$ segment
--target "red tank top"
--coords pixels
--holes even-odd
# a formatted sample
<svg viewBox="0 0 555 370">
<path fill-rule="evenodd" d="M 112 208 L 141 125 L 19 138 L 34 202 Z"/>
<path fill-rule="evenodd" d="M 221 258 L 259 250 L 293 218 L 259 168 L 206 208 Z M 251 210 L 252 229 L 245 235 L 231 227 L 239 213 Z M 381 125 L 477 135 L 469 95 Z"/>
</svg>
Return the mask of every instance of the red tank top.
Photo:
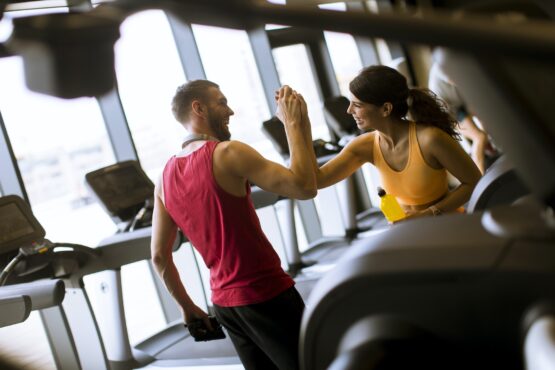
<svg viewBox="0 0 555 370">
<path fill-rule="evenodd" d="M 246 305 L 267 301 L 295 284 L 292 278 L 283 271 L 279 257 L 263 232 L 250 196 L 250 185 L 246 184 L 247 194 L 244 198 L 229 194 L 218 185 L 213 175 L 212 159 L 214 150 L 218 142 L 208 141 L 205 145 L 185 157 L 172 157 L 165 166 L 163 173 L 163 180 L 165 207 L 174 221 L 201 255 L 206 265 L 210 270 L 210 284 L 212 292 L 212 302 L 225 307 Z"/>
</svg>

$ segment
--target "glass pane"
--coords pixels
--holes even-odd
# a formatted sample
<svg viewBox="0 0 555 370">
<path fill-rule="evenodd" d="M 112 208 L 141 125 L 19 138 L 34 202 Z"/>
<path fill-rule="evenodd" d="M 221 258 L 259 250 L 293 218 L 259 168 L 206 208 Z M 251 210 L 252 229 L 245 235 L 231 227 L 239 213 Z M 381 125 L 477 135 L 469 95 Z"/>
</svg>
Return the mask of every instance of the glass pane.
<svg viewBox="0 0 555 370">
<path fill-rule="evenodd" d="M 342 96 L 349 97 L 349 90 L 348 86 L 350 81 L 354 78 L 363 67 L 356 44 L 352 35 L 341 33 L 328 31 L 324 31 L 324 35 L 330 55 Z M 346 11 L 346 3 L 329 3 L 318 6 L 323 9 L 339 11 Z"/>
<path fill-rule="evenodd" d="M 4 16 L 0 21 L 0 42 L 5 42 L 3 41 L 7 40 L 11 33 L 13 28 L 12 24 L 10 20 L 7 16 Z"/>
<path fill-rule="evenodd" d="M 120 96 L 137 152 L 143 168 L 152 180 L 156 182 L 168 158 L 180 150 L 181 142 L 186 133 L 183 128 L 173 117 L 170 104 L 177 87 L 186 81 L 168 20 L 164 12 L 157 10 L 150 10 L 128 17 L 120 28 L 121 37 L 116 46 L 116 71 Z M 149 266 L 150 261 L 143 261 L 130 265 L 122 269 L 122 280 L 128 331 L 131 343 L 136 343 L 164 328 L 166 323 L 158 299 Z M 195 274 L 191 273 L 192 277 L 186 274 L 185 278 L 192 279 Z M 149 323 L 145 324 L 144 317 L 149 317 Z"/>
<path fill-rule="evenodd" d="M 305 45 L 297 44 L 273 49 L 273 54 L 281 83 L 289 85 L 303 95 L 308 105 L 308 110 L 311 121 L 313 138 L 316 139 L 320 138 L 326 140 L 330 140 L 330 134 L 325 122 L 323 111 L 323 104 L 319 96 L 316 83 L 314 79 L 307 52 Z"/>
<path fill-rule="evenodd" d="M 330 140 L 330 135 L 329 130 L 325 122 L 323 111 L 323 104 L 317 91 L 317 87 L 311 67 L 305 45 L 299 44 L 273 49 L 273 53 L 280 80 L 284 84 L 290 85 L 304 96 L 307 103 L 312 126 L 313 139 L 319 139 Z M 335 195 L 335 188 L 330 190 L 320 190 L 318 195 L 315 199 L 315 204 L 319 213 L 323 236 L 343 234 L 343 222 L 341 218 L 341 212 L 338 212 L 338 199 Z"/>
<path fill-rule="evenodd" d="M 22 60 L 18 57 L 0 58 L 0 107 L 34 213 L 45 229 L 47 238 L 56 242 L 71 242 L 94 246 L 103 238 L 116 230 L 115 226 L 99 205 L 92 201 L 85 186 L 84 176 L 88 172 L 114 162 L 114 157 L 99 108 L 95 100 L 91 98 L 84 98 L 65 100 L 31 92 L 24 85 Z"/>
<path fill-rule="evenodd" d="M 34 213 L 47 232 L 47 237 L 56 242 L 71 242 L 94 246 L 103 237 L 115 231 L 115 226 L 98 205 L 92 203 L 84 184 L 85 173 L 112 162 L 114 158 L 99 109 L 94 99 L 88 98 L 64 100 L 31 92 L 25 86 L 22 61 L 19 57 L 0 58 L 0 108 Z M 24 368 L 56 369 L 38 313 L 33 311 L 25 322 L 0 329 L 0 348 Z M 0 25 L 3 40 L 11 33 L 10 17 L 36 14 L 40 11 L 8 13 Z M 65 9 L 51 9 L 40 13 L 65 11 Z"/>
<path fill-rule="evenodd" d="M 388 65 L 393 59 L 389 48 L 387 42 L 383 39 L 379 38 L 375 38 L 374 41 L 375 41 L 376 49 L 380 62 L 380 64 L 384 65 Z M 369 0 L 365 2 L 370 12 L 374 13 L 378 13 L 380 12 L 377 0 Z"/>
<path fill-rule="evenodd" d="M 183 128 L 174 118 L 171 112 L 170 104 L 177 87 L 186 81 L 185 77 L 167 18 L 162 11 L 154 10 L 136 14 L 128 18 L 121 26 L 121 38 L 116 44 L 116 72 L 120 95 L 131 133 L 143 168 L 153 180 L 157 179 L 168 158 L 180 149 L 181 141 L 186 133 Z"/>
<path fill-rule="evenodd" d="M 341 11 L 345 11 L 346 9 L 346 4 L 342 2 L 335 2 L 337 3 L 332 3 L 322 4 L 318 5 L 319 8 L 329 10 Z"/>
<path fill-rule="evenodd" d="M 341 94 L 346 97 L 349 97 L 349 83 L 358 73 L 363 67 L 354 38 L 348 34 L 325 31 L 324 35 L 328 48 L 337 80 L 340 88 Z"/>
<path fill-rule="evenodd" d="M 265 26 L 265 30 L 270 30 L 286 28 L 291 27 L 286 25 L 270 24 L 266 24 Z"/>
<path fill-rule="evenodd" d="M 231 120 L 230 130 L 234 139 L 248 143 L 266 157 L 278 162 L 282 160 L 262 131 L 262 122 L 270 118 L 271 114 L 268 109 L 259 75 L 246 31 L 244 31 L 197 25 L 193 25 L 193 30 L 199 49 L 201 57 L 208 79 L 218 84 L 235 113 Z M 225 56 L 225 64 L 222 64 L 222 56 Z"/>
</svg>

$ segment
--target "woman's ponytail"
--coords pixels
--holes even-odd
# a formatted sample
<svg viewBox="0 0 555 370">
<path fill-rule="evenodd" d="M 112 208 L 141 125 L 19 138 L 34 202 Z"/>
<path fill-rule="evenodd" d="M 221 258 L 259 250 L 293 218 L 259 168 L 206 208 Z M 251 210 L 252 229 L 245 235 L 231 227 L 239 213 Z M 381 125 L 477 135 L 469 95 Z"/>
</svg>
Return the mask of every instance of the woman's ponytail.
<svg viewBox="0 0 555 370">
<path fill-rule="evenodd" d="M 444 101 L 437 97 L 438 96 L 429 89 L 417 88 L 413 88 L 409 90 L 408 107 L 411 119 L 417 123 L 430 124 L 439 128 L 455 139 L 460 141 L 460 135 L 456 130 L 458 123 L 456 119 L 451 114 Z"/>
</svg>

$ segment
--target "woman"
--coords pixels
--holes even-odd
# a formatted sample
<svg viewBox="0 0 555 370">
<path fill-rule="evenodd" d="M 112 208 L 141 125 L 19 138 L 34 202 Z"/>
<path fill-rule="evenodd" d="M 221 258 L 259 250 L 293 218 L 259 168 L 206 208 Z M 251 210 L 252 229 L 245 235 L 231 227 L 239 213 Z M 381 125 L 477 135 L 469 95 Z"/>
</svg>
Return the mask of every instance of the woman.
<svg viewBox="0 0 555 370">
<path fill-rule="evenodd" d="M 382 187 L 390 194 L 394 195 L 405 210 L 407 217 L 416 217 L 428 215 L 436 215 L 457 210 L 468 201 L 481 173 L 469 156 L 457 142 L 456 120 L 450 116 L 446 107 L 431 91 L 422 89 L 409 89 L 405 77 L 395 70 L 385 66 L 371 66 L 362 70 L 350 84 L 350 89 L 352 96 L 347 112 L 353 116 L 359 129 L 366 132 L 353 140 L 332 160 L 318 170 L 318 188 L 325 188 L 346 178 L 367 162 L 376 166 L 380 175 Z M 449 190 L 447 172 L 451 173 L 461 183 L 455 189 Z"/>
</svg>

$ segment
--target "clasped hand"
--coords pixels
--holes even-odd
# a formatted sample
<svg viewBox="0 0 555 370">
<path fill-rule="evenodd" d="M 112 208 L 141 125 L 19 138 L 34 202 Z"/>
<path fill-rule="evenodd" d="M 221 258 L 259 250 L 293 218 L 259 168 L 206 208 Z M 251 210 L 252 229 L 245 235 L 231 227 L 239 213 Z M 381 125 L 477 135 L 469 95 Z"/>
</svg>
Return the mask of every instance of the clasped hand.
<svg viewBox="0 0 555 370">
<path fill-rule="evenodd" d="M 302 115 L 303 109 L 305 109 L 306 105 L 302 96 L 285 84 L 276 93 L 275 97 L 277 104 L 277 110 L 276 115 L 284 124 L 289 125 L 287 124 L 301 123 L 303 118 Z"/>
</svg>

